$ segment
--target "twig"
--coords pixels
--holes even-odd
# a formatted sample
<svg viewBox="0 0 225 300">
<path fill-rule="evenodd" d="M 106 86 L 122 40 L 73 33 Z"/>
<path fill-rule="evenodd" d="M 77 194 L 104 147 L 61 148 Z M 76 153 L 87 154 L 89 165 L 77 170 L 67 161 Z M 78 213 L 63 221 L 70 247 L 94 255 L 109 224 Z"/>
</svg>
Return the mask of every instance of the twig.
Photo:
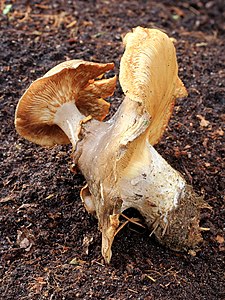
<svg viewBox="0 0 225 300">
<path fill-rule="evenodd" d="M 135 292 L 134 293 L 138 294 L 138 291 L 133 290 L 129 288 L 127 289 L 131 292 Z"/>
<path fill-rule="evenodd" d="M 147 228 L 146 227 L 138 222 L 136 221 L 141 221 L 137 218 L 130 218 L 123 214 L 121 214 L 122 216 L 130 222 L 135 224 L 143 228 Z"/>
<path fill-rule="evenodd" d="M 117 235 L 119 231 L 121 231 L 124 226 L 129 223 L 129 220 L 125 221 L 116 231 L 114 236 L 116 236 Z"/>
<path fill-rule="evenodd" d="M 159 218 L 156 218 L 152 225 L 153 229 L 150 234 L 149 237 L 151 237 L 157 229 L 159 226 Z M 154 226 L 155 224 L 155 228 Z"/>
<path fill-rule="evenodd" d="M 152 277 L 149 275 L 145 274 L 145 276 L 151 280 L 151 281 L 156 282 L 156 280 Z"/>
<path fill-rule="evenodd" d="M 193 183 L 193 181 L 192 177 L 188 171 L 182 161 L 182 165 L 187 176 L 191 184 Z"/>
</svg>

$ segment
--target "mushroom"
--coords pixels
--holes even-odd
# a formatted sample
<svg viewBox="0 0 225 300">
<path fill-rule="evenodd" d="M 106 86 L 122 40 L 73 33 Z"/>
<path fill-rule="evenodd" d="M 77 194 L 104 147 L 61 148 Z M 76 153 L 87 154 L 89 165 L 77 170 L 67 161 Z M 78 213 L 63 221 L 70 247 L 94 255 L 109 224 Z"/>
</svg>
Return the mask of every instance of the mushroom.
<svg viewBox="0 0 225 300">
<path fill-rule="evenodd" d="M 71 141 L 73 145 L 73 160 L 83 174 L 87 182 L 80 194 L 86 209 L 97 217 L 99 226 L 102 233 L 102 255 L 108 264 L 112 255 L 111 249 L 113 241 L 119 226 L 119 217 L 123 211 L 130 207 L 137 209 L 144 217 L 147 224 L 160 242 L 175 250 L 185 250 L 194 247 L 202 240 L 199 227 L 199 215 L 200 209 L 203 205 L 203 200 L 197 196 L 181 175 L 169 165 L 153 147 L 160 139 L 170 118 L 176 98 L 186 96 L 187 92 L 178 75 L 178 69 L 174 45 L 169 37 L 159 30 L 138 27 L 131 32 L 127 34 L 124 40 L 126 48 L 121 60 L 119 78 L 125 97 L 116 114 L 106 122 L 102 122 L 108 110 L 105 103 L 99 100 L 99 94 L 103 93 L 105 97 L 112 94 L 115 84 L 115 78 L 92 82 L 94 78 L 113 67 L 112 64 L 75 63 L 76 67 L 67 66 L 65 71 L 58 71 L 58 67 L 39 80 L 50 79 L 50 89 L 44 80 L 44 89 L 38 85 L 39 81 L 34 82 L 30 88 L 36 83 L 39 87 L 38 91 L 53 90 L 53 82 L 57 82 L 54 86 L 54 95 L 51 99 L 44 94 L 44 101 L 45 105 L 40 111 L 44 117 L 46 108 L 54 106 L 54 123 L 62 129 L 60 138 L 53 138 L 53 142 L 46 142 L 46 132 L 42 124 L 36 130 L 36 122 L 24 123 L 25 116 L 32 113 L 41 96 L 34 91 L 25 93 L 19 103 L 16 113 L 16 126 L 19 133 L 33 141 L 37 134 L 44 132 L 44 138 L 39 137 L 38 142 L 43 145 L 53 145 L 54 143 Z M 59 102 L 64 103 L 62 91 L 67 91 L 68 104 L 61 104 L 61 109 Z M 91 84 L 95 84 L 102 93 L 96 93 Z M 21 104 L 26 108 L 26 114 L 22 113 Z M 82 78 L 78 71 L 80 64 L 82 69 Z M 57 98 L 58 112 L 55 107 L 55 99 Z M 47 126 L 52 125 L 42 119 Z M 77 83 L 78 77 L 83 82 Z M 65 81 L 67 88 L 62 88 Z M 73 102 L 74 108 L 68 105 Z M 54 80 L 49 76 L 57 76 Z"/>
<path fill-rule="evenodd" d="M 110 104 L 103 99 L 113 94 L 116 83 L 116 77 L 108 79 L 95 80 L 106 72 L 114 68 L 114 63 L 103 64 L 88 62 L 80 60 L 71 60 L 62 63 L 53 68 L 42 77 L 33 82 L 21 98 L 17 106 L 15 120 L 15 124 L 17 131 L 20 135 L 33 142 L 43 146 L 53 146 L 57 144 L 67 144 L 71 142 L 74 149 L 79 138 L 80 124 L 86 121 L 90 118 L 94 118 L 102 121 L 108 113 Z"/>
</svg>

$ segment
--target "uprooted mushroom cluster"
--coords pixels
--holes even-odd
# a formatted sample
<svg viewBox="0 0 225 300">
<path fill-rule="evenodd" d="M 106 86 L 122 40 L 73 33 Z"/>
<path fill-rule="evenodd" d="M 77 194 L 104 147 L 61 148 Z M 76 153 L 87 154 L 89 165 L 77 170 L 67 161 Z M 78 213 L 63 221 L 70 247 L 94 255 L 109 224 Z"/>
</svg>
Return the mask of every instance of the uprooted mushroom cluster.
<svg viewBox="0 0 225 300">
<path fill-rule="evenodd" d="M 52 146 L 71 142 L 73 146 L 73 160 L 85 177 L 87 183 L 81 191 L 81 197 L 88 212 L 96 215 L 102 235 L 102 254 L 106 262 L 110 261 L 112 243 L 119 225 L 119 217 L 123 211 L 130 207 L 137 209 L 143 216 L 147 224 L 160 242 L 175 250 L 183 250 L 194 247 L 202 240 L 199 225 L 199 212 L 203 202 L 194 192 L 192 187 L 187 184 L 184 178 L 165 161 L 153 147 L 160 139 L 170 118 L 176 98 L 186 96 L 186 90 L 178 75 L 178 69 L 175 50 L 173 43 L 167 35 L 159 30 L 138 27 L 124 37 L 125 51 L 121 60 L 119 79 L 125 96 L 124 100 L 113 117 L 106 122 L 102 122 L 109 110 L 109 104 L 103 99 L 113 94 L 116 83 L 116 77 L 103 80 L 103 74 L 114 67 L 113 63 L 102 64 L 77 60 L 68 61 L 60 64 L 32 83 L 20 100 L 16 109 L 15 124 L 18 133 L 27 139 L 43 146 Z"/>
</svg>

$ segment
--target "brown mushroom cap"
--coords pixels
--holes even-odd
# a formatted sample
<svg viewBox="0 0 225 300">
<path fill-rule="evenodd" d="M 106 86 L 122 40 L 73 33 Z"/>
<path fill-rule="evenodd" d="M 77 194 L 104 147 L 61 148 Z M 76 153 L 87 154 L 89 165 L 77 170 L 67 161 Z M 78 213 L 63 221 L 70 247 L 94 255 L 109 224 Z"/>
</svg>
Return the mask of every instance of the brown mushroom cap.
<svg viewBox="0 0 225 300">
<path fill-rule="evenodd" d="M 68 137 L 58 125 L 54 123 L 55 115 L 59 107 L 66 103 L 74 103 L 79 111 L 84 117 L 89 115 L 98 120 L 103 120 L 108 113 L 110 104 L 101 98 L 113 95 L 116 83 L 116 77 L 108 79 L 94 80 L 106 72 L 115 68 L 113 63 L 103 64 L 83 61 L 81 60 L 70 60 L 62 63 L 56 66 L 49 71 L 42 77 L 33 82 L 21 98 L 17 106 L 15 116 L 15 124 L 17 132 L 22 136 L 30 141 L 34 142 L 43 146 L 52 146 L 56 144 L 67 144 L 70 142 Z"/>
</svg>

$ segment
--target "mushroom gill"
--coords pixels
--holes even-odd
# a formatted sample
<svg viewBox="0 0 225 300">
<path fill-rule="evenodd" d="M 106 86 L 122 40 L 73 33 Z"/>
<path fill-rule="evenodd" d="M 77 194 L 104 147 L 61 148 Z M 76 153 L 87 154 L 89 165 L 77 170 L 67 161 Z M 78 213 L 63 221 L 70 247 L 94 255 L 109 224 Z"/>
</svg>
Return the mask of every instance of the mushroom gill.
<svg viewBox="0 0 225 300">
<path fill-rule="evenodd" d="M 71 60 L 60 64 L 50 70 L 42 77 L 33 82 L 23 95 L 18 103 L 15 115 L 15 125 L 18 133 L 30 141 L 34 142 L 43 146 L 53 146 L 56 144 L 68 144 L 70 141 L 75 147 L 80 129 L 79 126 L 80 122 L 89 116 L 98 119 L 103 120 L 108 113 L 110 104 L 102 98 L 112 95 L 114 91 L 116 82 L 116 77 L 108 79 L 94 80 L 114 67 L 113 63 L 102 64 L 77 60 Z"/>
</svg>

